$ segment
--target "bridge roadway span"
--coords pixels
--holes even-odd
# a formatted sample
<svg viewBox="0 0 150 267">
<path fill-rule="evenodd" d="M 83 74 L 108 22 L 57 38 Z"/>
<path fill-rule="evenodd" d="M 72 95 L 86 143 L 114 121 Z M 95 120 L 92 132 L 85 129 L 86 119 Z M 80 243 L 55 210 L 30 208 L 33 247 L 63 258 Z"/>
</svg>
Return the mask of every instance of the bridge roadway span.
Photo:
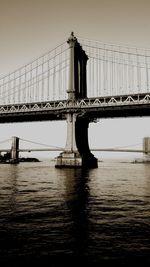
<svg viewBox="0 0 150 267">
<path fill-rule="evenodd" d="M 91 151 L 102 152 L 125 152 L 129 153 L 127 152 L 136 153 L 145 153 L 145 151 L 141 149 L 123 149 L 107 148 L 90 148 Z M 65 151 L 65 149 L 59 148 L 40 148 L 42 149 L 38 148 L 36 149 L 31 148 L 23 149 L 19 148 L 21 149 L 18 149 L 18 152 L 39 152 L 44 151 L 44 152 L 48 151 L 46 152 L 53 151 Z M 10 149 L 0 149 L 0 152 L 10 152 Z"/>
<path fill-rule="evenodd" d="M 4 105 L 0 105 L 0 123 L 27 122 L 32 121 L 61 120 L 65 120 L 68 113 L 77 114 L 78 116 L 87 118 L 91 121 L 98 118 L 106 118 L 144 116 L 150 116 L 150 94 L 146 93 L 140 94 L 134 94 L 118 96 L 111 96 L 92 98 L 87 98 L 79 100 L 72 101 L 68 100 L 56 101 L 49 101 L 33 103 L 25 103 Z"/>
</svg>

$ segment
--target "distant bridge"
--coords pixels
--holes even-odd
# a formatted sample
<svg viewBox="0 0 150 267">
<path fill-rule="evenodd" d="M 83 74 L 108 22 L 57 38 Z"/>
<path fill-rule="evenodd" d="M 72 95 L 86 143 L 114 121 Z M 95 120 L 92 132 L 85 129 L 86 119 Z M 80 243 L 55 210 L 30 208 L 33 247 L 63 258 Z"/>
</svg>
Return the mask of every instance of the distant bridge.
<svg viewBox="0 0 150 267">
<path fill-rule="evenodd" d="M 123 152 L 140 153 L 145 153 L 145 151 L 141 149 L 122 149 L 106 148 L 94 148 L 92 149 L 93 148 L 89 149 L 92 151 L 99 152 Z M 48 151 L 46 152 L 53 151 L 65 151 L 65 147 L 64 149 L 58 148 L 48 148 L 50 149 L 46 148 L 28 148 L 26 149 L 20 149 L 16 151 L 21 152 L 44 152 Z M 12 150 L 8 149 L 0 149 L 0 153 L 5 152 L 9 152 Z"/>
<path fill-rule="evenodd" d="M 42 144 L 34 141 L 28 140 L 13 136 L 11 139 L 4 140 L 0 142 L 0 144 L 9 142 L 9 144 L 11 140 L 11 148 L 7 149 L 3 148 L 4 149 L 0 148 L 0 154 L 5 153 L 9 153 L 10 155 L 10 161 L 13 161 L 14 157 L 14 154 L 18 156 L 16 157 L 19 158 L 19 153 L 22 152 L 49 152 L 53 151 L 58 152 L 64 152 L 65 150 L 65 148 L 52 146 L 46 144 Z M 140 153 L 149 154 L 150 152 L 150 138 L 146 137 L 143 139 L 143 149 L 138 149 L 128 148 L 131 147 L 142 145 L 142 144 L 138 144 L 130 145 L 120 148 L 122 147 L 108 148 L 90 148 L 91 151 L 98 152 L 114 152 L 133 153 Z M 20 141 L 24 141 L 31 144 L 38 145 L 42 146 L 42 148 L 31 148 L 33 147 L 27 148 L 21 148 L 19 145 Z"/>
</svg>

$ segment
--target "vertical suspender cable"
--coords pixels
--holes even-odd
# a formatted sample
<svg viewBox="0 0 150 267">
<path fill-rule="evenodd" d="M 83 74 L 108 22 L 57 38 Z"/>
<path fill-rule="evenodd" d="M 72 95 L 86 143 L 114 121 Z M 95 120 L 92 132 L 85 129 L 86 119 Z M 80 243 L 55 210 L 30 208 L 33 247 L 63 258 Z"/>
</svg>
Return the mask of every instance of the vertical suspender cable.
<svg viewBox="0 0 150 267">
<path fill-rule="evenodd" d="M 34 85 L 35 95 L 34 93 L 35 97 L 34 99 L 36 103 L 37 95 L 37 61 L 36 59 L 35 68 L 35 74 Z"/>
<path fill-rule="evenodd" d="M 63 98 L 65 99 L 66 92 L 67 90 L 67 86 L 66 88 L 67 82 L 66 83 L 67 79 L 67 51 L 66 49 L 64 56 L 65 63 L 64 66 L 65 66 L 64 69 L 64 75 L 63 82 L 64 80 L 64 85 L 63 88 L 64 86 L 63 91 Z"/>
<path fill-rule="evenodd" d="M 45 100 L 44 99 L 44 56 L 42 59 L 42 64 L 41 77 L 41 101 Z"/>
<path fill-rule="evenodd" d="M 55 67 L 56 63 L 56 48 L 54 51 L 53 65 L 53 71 L 54 69 L 53 74 L 53 96 L 52 96 L 54 101 L 55 97 L 56 84 L 56 82 L 55 78 L 56 80 L 55 74 L 56 76 L 56 65 Z"/>
<path fill-rule="evenodd" d="M 127 74 L 127 55 L 128 54 L 124 53 L 124 93 L 127 94 L 128 94 L 128 89 L 127 76 L 128 72 Z"/>
<path fill-rule="evenodd" d="M 98 96 L 98 94 L 99 90 L 98 92 L 99 86 L 99 78 L 98 74 L 99 70 L 99 61 L 100 60 L 96 59 L 96 96 Z M 95 55 L 96 53 L 95 57 L 95 59 L 97 54 L 98 56 L 98 52 L 99 50 L 97 46 L 97 42 L 96 44 L 96 51 Z"/>
<path fill-rule="evenodd" d="M 104 45 L 104 53 L 103 60 L 104 58 L 103 63 L 103 95 L 105 95 L 105 88 L 106 84 L 105 86 L 106 79 L 105 81 L 105 76 L 106 68 L 105 70 L 106 66 L 105 63 L 106 65 L 105 59 L 106 61 L 105 55 L 106 51 L 105 50 L 105 43 Z"/>
<path fill-rule="evenodd" d="M 127 68 L 128 77 L 127 81 L 127 85 L 129 93 L 131 93 L 132 88 L 131 85 L 131 66 L 130 51 L 128 47 L 128 53 Z"/>
<path fill-rule="evenodd" d="M 25 81 L 24 79 L 24 86 L 23 97 L 23 101 L 25 104 L 26 100 L 26 92 L 27 88 L 26 90 L 27 85 L 26 76 L 26 65 L 24 68 L 25 70 L 24 77 Z"/>
<path fill-rule="evenodd" d="M 91 90 L 93 88 L 92 96 L 95 96 L 95 84 L 94 73 L 94 69 L 95 61 L 93 56 L 92 59 L 92 75 L 91 73 L 92 78 L 91 83 L 94 83 L 92 84 L 91 85 Z M 93 53 L 93 48 L 92 50 L 92 55 Z M 92 85 L 93 85 L 93 86 L 92 87 Z"/>
<path fill-rule="evenodd" d="M 138 89 L 138 93 L 140 93 L 141 87 L 141 79 L 140 66 L 139 57 L 137 49 L 136 48 L 137 62 L 137 79 Z"/>
<path fill-rule="evenodd" d="M 62 64 L 61 66 L 62 56 L 62 48 L 61 46 L 60 51 L 58 58 L 58 94 L 57 99 L 61 99 L 61 81 L 62 83 L 61 74 L 61 70 Z"/>
<path fill-rule="evenodd" d="M 88 80 L 88 90 L 89 88 L 88 93 L 89 94 L 88 97 L 92 96 L 91 95 L 90 93 L 91 91 L 91 83 L 92 85 L 91 80 L 92 80 L 91 77 L 91 67 L 92 61 L 92 57 L 90 58 L 89 67 L 89 73 L 88 77 L 89 75 Z M 91 56 L 91 50 L 90 41 L 89 44 L 89 53 Z"/>
<path fill-rule="evenodd" d="M 21 68 L 19 71 L 19 75 L 18 88 L 18 103 L 20 103 L 21 95 Z"/>
<path fill-rule="evenodd" d="M 112 52 L 112 61 L 111 59 L 112 63 L 112 82 L 111 80 L 112 86 L 112 90 L 111 94 L 114 95 L 114 50 L 113 52 L 114 49 L 112 44 L 111 48 Z"/>
<path fill-rule="evenodd" d="M 121 61 L 120 66 L 120 71 L 121 69 L 120 74 L 120 91 L 122 95 L 124 92 L 124 91 L 123 87 L 124 89 L 123 85 L 124 79 L 123 81 L 124 76 L 123 78 L 124 66 L 124 60 L 123 55 L 121 51 L 121 48 L 120 51 L 121 52 L 120 55 L 120 61 L 121 59 L 120 63 Z"/>
<path fill-rule="evenodd" d="M 30 102 L 32 102 L 32 95 L 33 97 L 32 89 L 33 91 L 32 84 L 32 62 L 30 65 L 30 85 L 29 83 L 30 91 Z"/>
<path fill-rule="evenodd" d="M 49 100 L 49 96 L 50 84 L 50 61 L 48 57 L 47 68 L 48 68 L 47 71 L 47 100 Z"/>
<path fill-rule="evenodd" d="M 15 102 L 15 94 L 16 80 L 16 72 L 14 72 L 14 76 L 13 87 L 13 105 Z"/>
<path fill-rule="evenodd" d="M 147 56 L 147 52 L 145 49 L 145 62 L 146 68 L 145 66 L 146 76 L 146 87 L 148 93 L 149 91 L 149 78 L 148 67 Z"/>
<path fill-rule="evenodd" d="M 9 73 L 8 78 L 8 105 L 10 102 L 10 95 L 11 85 L 10 87 L 11 83 L 11 77 L 10 79 L 11 75 Z"/>
<path fill-rule="evenodd" d="M 99 92 L 98 96 L 102 95 L 101 94 L 101 79 L 102 81 L 101 72 L 101 50 L 99 49 L 98 59 L 99 58 L 100 58 L 99 61 L 99 68 L 98 77 L 99 87 L 98 85 Z"/>
</svg>

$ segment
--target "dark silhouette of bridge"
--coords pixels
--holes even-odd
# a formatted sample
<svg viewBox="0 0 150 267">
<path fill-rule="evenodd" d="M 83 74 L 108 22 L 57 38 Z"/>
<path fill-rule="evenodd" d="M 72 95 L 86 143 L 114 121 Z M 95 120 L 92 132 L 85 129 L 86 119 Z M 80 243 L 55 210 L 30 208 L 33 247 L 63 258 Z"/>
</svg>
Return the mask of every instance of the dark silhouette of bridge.
<svg viewBox="0 0 150 267">
<path fill-rule="evenodd" d="M 51 120 L 67 120 L 67 138 L 65 150 L 57 158 L 56 167 L 81 166 L 90 168 L 97 167 L 97 160 L 91 152 L 88 143 L 88 127 L 90 122 L 94 121 L 98 118 L 105 118 L 143 116 L 150 116 L 150 51 L 145 49 L 140 49 L 100 43 L 101 42 L 79 39 L 78 41 L 72 32 L 66 44 L 64 43 L 30 63 L 0 79 L 0 123 L 8 123 Z M 17 146 L 17 141 L 14 141 L 14 146 Z M 14 153 L 14 159 L 18 156 Z"/>
</svg>

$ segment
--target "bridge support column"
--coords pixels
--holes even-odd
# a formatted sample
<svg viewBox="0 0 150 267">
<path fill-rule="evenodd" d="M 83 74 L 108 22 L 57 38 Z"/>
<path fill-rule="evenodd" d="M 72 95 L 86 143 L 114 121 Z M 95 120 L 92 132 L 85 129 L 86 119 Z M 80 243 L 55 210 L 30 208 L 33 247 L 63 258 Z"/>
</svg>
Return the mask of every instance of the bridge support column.
<svg viewBox="0 0 150 267">
<path fill-rule="evenodd" d="M 82 162 L 81 157 L 77 149 L 76 142 L 75 132 L 76 114 L 67 114 L 67 139 L 65 149 L 66 150 L 63 152 L 57 157 L 57 161 L 55 167 L 61 168 L 66 167 L 80 167 L 82 166 Z"/>
<path fill-rule="evenodd" d="M 13 136 L 12 139 L 11 154 L 11 163 L 14 164 L 19 163 L 19 138 L 15 136 Z"/>
<path fill-rule="evenodd" d="M 96 168 L 98 167 L 97 160 L 90 151 L 88 141 L 88 130 L 89 120 L 84 118 L 80 118 L 75 114 L 68 114 L 67 117 L 67 140 L 66 144 L 65 151 L 62 153 L 57 157 L 57 161 L 55 167 L 59 168 L 70 167 L 75 167 L 92 168 Z"/>
<path fill-rule="evenodd" d="M 145 137 L 143 140 L 143 150 L 144 154 L 148 155 L 149 157 L 150 155 L 150 137 Z"/>
</svg>

